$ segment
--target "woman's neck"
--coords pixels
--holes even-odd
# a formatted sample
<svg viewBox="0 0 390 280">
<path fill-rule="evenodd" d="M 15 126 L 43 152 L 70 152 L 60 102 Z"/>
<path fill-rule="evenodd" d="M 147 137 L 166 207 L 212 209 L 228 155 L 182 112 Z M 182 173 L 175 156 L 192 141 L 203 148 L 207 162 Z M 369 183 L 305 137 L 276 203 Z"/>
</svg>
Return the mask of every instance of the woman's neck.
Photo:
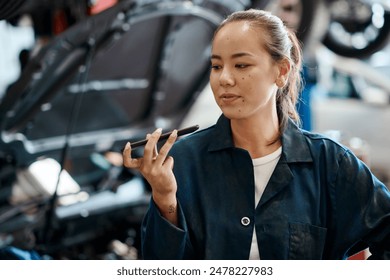
<svg viewBox="0 0 390 280">
<path fill-rule="evenodd" d="M 277 150 L 281 145 L 278 117 L 274 118 L 262 119 L 261 118 L 255 119 L 235 119 L 231 120 L 231 125 L 234 143 L 236 147 L 242 148 L 246 150 L 251 154 L 251 158 L 257 158 L 265 156 Z"/>
</svg>

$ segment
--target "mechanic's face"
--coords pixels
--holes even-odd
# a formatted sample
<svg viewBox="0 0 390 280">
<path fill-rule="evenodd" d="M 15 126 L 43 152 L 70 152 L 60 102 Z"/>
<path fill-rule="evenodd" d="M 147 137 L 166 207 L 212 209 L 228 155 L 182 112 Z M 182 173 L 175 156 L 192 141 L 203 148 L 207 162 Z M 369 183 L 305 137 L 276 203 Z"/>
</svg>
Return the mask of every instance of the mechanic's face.
<svg viewBox="0 0 390 280">
<path fill-rule="evenodd" d="M 225 116 L 231 119 L 239 119 L 256 117 L 262 114 L 266 114 L 271 112 L 272 106 L 276 106 L 276 98 L 277 87 L 275 83 L 278 76 L 279 71 L 278 67 L 264 47 L 263 31 L 250 26 L 247 22 L 243 21 L 229 23 L 220 29 L 213 40 L 211 62 L 212 67 L 210 77 L 210 83 L 215 99 Z"/>
</svg>

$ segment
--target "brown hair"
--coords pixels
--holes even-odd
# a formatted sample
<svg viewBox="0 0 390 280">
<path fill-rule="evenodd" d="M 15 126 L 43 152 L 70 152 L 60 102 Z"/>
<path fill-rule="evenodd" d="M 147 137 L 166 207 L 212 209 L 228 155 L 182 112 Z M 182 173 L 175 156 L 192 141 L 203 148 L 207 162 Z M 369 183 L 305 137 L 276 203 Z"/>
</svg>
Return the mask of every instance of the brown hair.
<svg viewBox="0 0 390 280">
<path fill-rule="evenodd" d="M 301 77 L 302 56 L 300 44 L 294 32 L 288 29 L 279 17 L 273 15 L 267 11 L 252 9 L 244 11 L 237 11 L 228 16 L 219 26 L 214 33 L 214 37 L 222 27 L 231 22 L 244 21 L 248 22 L 252 27 L 261 29 L 261 31 L 266 32 L 265 44 L 265 48 L 276 63 L 286 59 L 290 61 L 291 68 L 286 85 L 278 90 L 276 98 L 280 132 L 281 134 L 286 127 L 289 118 L 293 119 L 299 126 L 300 120 L 296 107 L 302 82 Z"/>
</svg>

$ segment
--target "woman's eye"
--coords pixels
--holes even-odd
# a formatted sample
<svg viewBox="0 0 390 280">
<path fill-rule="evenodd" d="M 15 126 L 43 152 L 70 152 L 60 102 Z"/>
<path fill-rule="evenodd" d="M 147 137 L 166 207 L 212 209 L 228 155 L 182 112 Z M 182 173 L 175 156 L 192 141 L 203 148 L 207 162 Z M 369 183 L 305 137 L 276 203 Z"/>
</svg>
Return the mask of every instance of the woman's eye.
<svg viewBox="0 0 390 280">
<path fill-rule="evenodd" d="M 219 65 L 211 65 L 211 67 L 214 71 L 215 70 L 221 69 L 221 66 Z"/>
<path fill-rule="evenodd" d="M 236 64 L 236 68 L 244 68 L 248 66 L 245 64 Z"/>
</svg>

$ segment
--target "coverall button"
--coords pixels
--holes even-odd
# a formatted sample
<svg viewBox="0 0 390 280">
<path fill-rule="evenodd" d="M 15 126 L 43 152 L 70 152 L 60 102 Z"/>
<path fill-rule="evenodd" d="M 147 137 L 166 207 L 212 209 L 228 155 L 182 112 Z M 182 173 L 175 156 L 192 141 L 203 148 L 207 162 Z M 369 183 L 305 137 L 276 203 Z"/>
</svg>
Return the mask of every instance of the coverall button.
<svg viewBox="0 0 390 280">
<path fill-rule="evenodd" d="M 247 217 L 243 217 L 241 220 L 241 224 L 244 226 L 248 226 L 250 223 L 250 219 Z"/>
</svg>

